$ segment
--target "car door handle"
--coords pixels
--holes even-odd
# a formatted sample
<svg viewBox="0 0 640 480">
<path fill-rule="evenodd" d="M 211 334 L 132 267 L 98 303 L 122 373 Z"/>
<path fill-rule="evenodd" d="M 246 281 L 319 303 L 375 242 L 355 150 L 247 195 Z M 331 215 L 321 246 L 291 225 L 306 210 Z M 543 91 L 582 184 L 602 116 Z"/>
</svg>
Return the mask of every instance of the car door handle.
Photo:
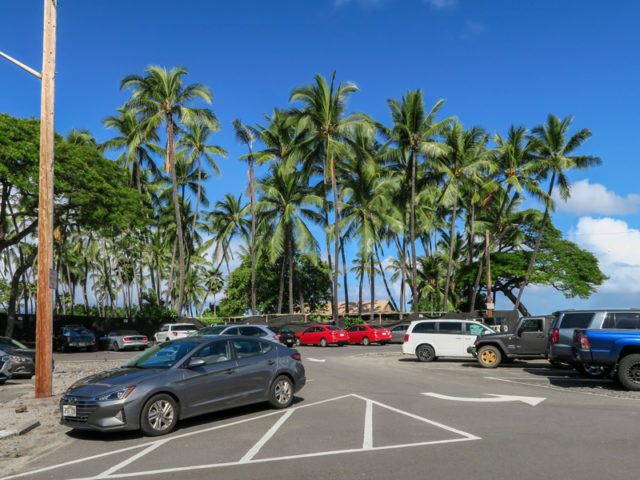
<svg viewBox="0 0 640 480">
<path fill-rule="evenodd" d="M 273 359 L 269 359 L 268 362 L 269 365 L 271 365 L 275 364 L 275 360 Z"/>
<path fill-rule="evenodd" d="M 225 369 L 225 373 L 229 375 L 230 374 L 234 373 L 235 369 L 236 368 L 230 368 L 226 370 Z"/>
</svg>

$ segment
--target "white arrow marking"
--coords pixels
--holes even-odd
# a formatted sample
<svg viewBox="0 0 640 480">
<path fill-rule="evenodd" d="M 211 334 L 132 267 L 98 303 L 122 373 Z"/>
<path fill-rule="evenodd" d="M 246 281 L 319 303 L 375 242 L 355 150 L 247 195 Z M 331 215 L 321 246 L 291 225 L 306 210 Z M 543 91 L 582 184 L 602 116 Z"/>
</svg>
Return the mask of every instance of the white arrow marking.
<svg viewBox="0 0 640 480">
<path fill-rule="evenodd" d="M 325 359 L 317 359 L 309 357 L 308 356 L 307 360 L 313 362 L 318 362 L 322 363 L 326 361 Z"/>
<path fill-rule="evenodd" d="M 477 398 L 459 397 L 449 396 L 431 392 L 422 393 L 422 395 L 447 400 L 466 402 L 491 403 L 494 402 L 509 402 L 520 401 L 530 405 L 535 406 L 544 401 L 547 397 L 533 397 L 517 396 L 494 394 L 485 394 L 490 396 L 493 398 Z"/>
</svg>

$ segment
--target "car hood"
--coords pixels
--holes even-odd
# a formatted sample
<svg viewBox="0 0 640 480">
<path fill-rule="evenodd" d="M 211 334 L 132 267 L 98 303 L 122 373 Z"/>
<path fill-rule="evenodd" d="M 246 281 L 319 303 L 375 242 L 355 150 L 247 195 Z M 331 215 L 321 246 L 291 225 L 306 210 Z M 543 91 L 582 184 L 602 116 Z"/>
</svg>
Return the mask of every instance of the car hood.
<svg viewBox="0 0 640 480">
<path fill-rule="evenodd" d="M 477 341 L 489 340 L 493 339 L 500 340 L 506 340 L 510 339 L 514 337 L 514 333 L 510 332 L 507 332 L 503 333 L 485 334 L 477 336 Z"/>
<path fill-rule="evenodd" d="M 118 387 L 126 387 L 133 386 L 166 373 L 168 369 L 146 369 L 134 367 L 126 367 L 101 372 L 84 378 L 76 382 L 67 390 L 66 394 L 75 396 L 92 397 L 111 391 Z"/>
<path fill-rule="evenodd" d="M 31 360 L 35 360 L 35 350 L 31 349 L 7 349 L 4 351 L 11 355 L 14 355 L 26 357 L 30 358 Z"/>
</svg>

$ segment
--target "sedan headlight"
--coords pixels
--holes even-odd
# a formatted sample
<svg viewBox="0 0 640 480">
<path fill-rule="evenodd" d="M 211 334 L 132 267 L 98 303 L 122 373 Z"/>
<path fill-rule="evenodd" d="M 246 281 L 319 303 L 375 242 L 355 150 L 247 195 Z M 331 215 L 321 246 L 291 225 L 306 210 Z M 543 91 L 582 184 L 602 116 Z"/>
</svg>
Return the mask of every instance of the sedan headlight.
<svg viewBox="0 0 640 480">
<path fill-rule="evenodd" d="M 28 358 L 15 355 L 10 355 L 12 362 L 17 363 L 23 363 L 27 361 L 27 359 Z"/>
<path fill-rule="evenodd" d="M 130 387 L 115 391 L 109 393 L 101 396 L 96 397 L 96 401 L 103 401 L 120 400 L 128 397 L 135 388 L 135 386 L 130 386 Z"/>
</svg>

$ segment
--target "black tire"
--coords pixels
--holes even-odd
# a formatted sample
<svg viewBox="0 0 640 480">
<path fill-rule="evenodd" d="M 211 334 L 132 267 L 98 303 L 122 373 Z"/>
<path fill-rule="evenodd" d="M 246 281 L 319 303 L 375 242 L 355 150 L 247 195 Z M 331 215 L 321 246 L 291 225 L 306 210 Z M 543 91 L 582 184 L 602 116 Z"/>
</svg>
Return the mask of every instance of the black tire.
<svg viewBox="0 0 640 480">
<path fill-rule="evenodd" d="M 62 343 L 60 349 L 61 352 L 64 353 L 68 353 L 70 350 L 69 346 L 65 343 Z"/>
<path fill-rule="evenodd" d="M 98 345 L 96 344 L 91 345 L 88 349 L 89 350 L 93 352 L 99 351 L 98 350 Z"/>
<path fill-rule="evenodd" d="M 387 344 L 389 342 L 387 341 L 380 341 L 379 344 L 383 346 Z"/>
<path fill-rule="evenodd" d="M 145 404 L 142 410 L 140 420 L 140 428 L 145 435 L 152 436 L 158 436 L 168 434 L 174 429 L 178 419 L 178 409 L 177 404 L 173 397 L 167 394 L 159 394 L 150 398 Z"/>
<path fill-rule="evenodd" d="M 326 347 L 328 346 L 328 342 L 327 341 L 325 338 L 321 338 L 320 342 L 320 346 L 322 347 Z"/>
<path fill-rule="evenodd" d="M 117 341 L 113 341 L 115 342 L 112 342 L 112 348 L 114 352 L 118 352 L 119 350 L 119 345 Z"/>
<path fill-rule="evenodd" d="M 573 366 L 580 374 L 589 378 L 594 378 L 594 379 L 606 377 L 610 372 L 611 369 L 608 367 L 598 365 L 584 364 L 577 364 Z"/>
<path fill-rule="evenodd" d="M 416 350 L 416 354 L 417 358 L 420 362 L 432 362 L 435 358 L 435 352 L 432 346 L 424 344 L 419 346 Z"/>
<path fill-rule="evenodd" d="M 294 391 L 293 384 L 290 378 L 285 375 L 279 375 L 272 383 L 269 393 L 269 402 L 272 407 L 279 409 L 287 408 L 293 403 Z"/>
<path fill-rule="evenodd" d="M 301 339 L 297 337 L 296 340 L 296 344 L 297 346 L 301 346 L 302 344 L 302 343 Z"/>
<path fill-rule="evenodd" d="M 369 346 L 371 342 L 370 341 L 368 337 L 363 337 L 362 342 L 363 345 L 365 346 Z"/>
<path fill-rule="evenodd" d="M 620 383 L 629 390 L 636 391 L 640 391 L 640 354 L 631 354 L 626 356 L 620 361 L 617 376 Z"/>
<path fill-rule="evenodd" d="M 498 347 L 491 345 L 487 345 L 482 347 L 478 350 L 477 357 L 478 362 L 482 367 L 489 368 L 495 368 L 501 363 L 502 359 L 502 353 Z"/>
</svg>

